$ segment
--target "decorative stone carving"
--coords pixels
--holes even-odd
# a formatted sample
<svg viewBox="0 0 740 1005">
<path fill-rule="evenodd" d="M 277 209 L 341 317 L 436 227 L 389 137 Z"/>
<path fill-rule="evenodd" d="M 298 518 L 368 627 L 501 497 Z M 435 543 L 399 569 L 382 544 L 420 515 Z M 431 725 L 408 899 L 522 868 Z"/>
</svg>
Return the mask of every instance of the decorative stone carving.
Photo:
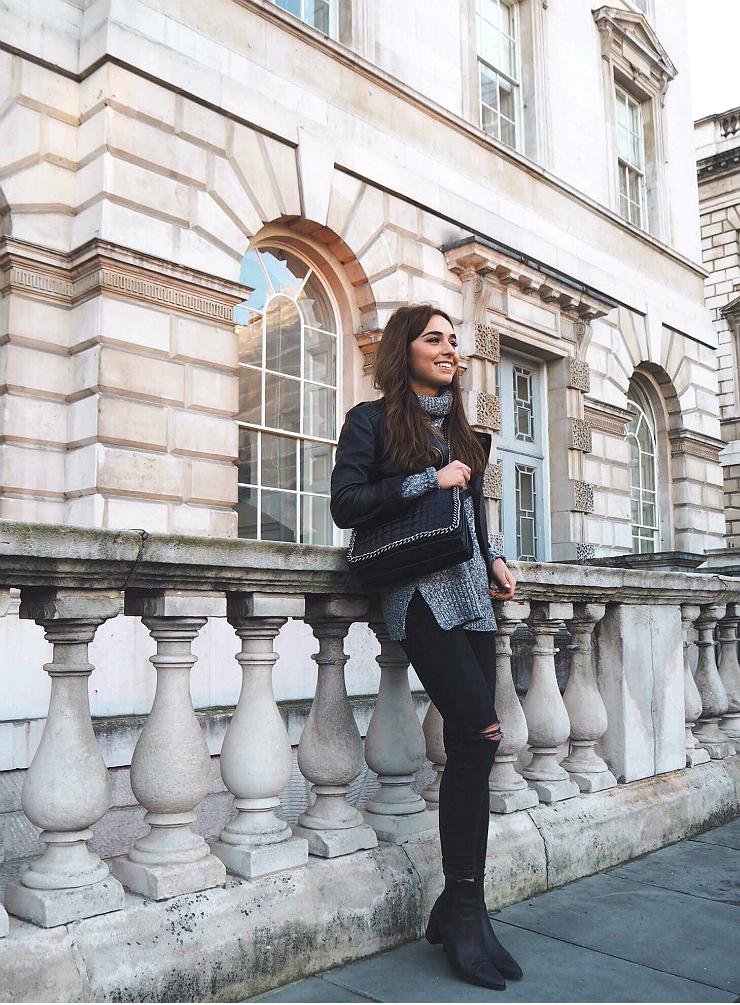
<svg viewBox="0 0 740 1005">
<path fill-rule="evenodd" d="M 585 361 L 571 357 L 569 360 L 569 378 L 568 387 L 579 390 L 583 393 L 588 393 L 590 390 L 590 365 Z"/>
<path fill-rule="evenodd" d="M 443 722 L 442 717 L 434 704 L 430 702 L 423 724 L 423 731 L 426 747 L 426 754 L 436 773 L 435 779 L 421 792 L 428 810 L 439 810 L 439 789 L 446 762 L 446 753 L 443 740 Z"/>
<path fill-rule="evenodd" d="M 504 535 L 501 533 L 494 533 L 489 535 L 489 542 L 492 549 L 497 553 L 504 554 L 505 550 L 504 545 Z"/>
<path fill-rule="evenodd" d="M 484 471 L 483 486 L 484 497 L 499 500 L 503 497 L 503 467 L 502 462 L 487 464 Z"/>
<path fill-rule="evenodd" d="M 569 447 L 575 449 L 588 453 L 592 451 L 592 428 L 591 423 L 574 417 L 571 421 L 571 433 Z"/>
<path fill-rule="evenodd" d="M 573 481 L 574 491 L 574 511 L 579 512 L 589 513 L 593 512 L 594 506 L 594 486 L 584 481 L 578 480 Z"/>
<path fill-rule="evenodd" d="M 735 753 L 735 745 L 719 728 L 720 719 L 727 713 L 729 703 L 727 693 L 717 667 L 715 652 L 714 630 L 717 623 L 725 614 L 725 605 L 701 605 L 701 614 L 696 623 L 699 635 L 697 642 L 699 653 L 695 679 L 702 705 L 702 711 L 694 732 L 699 742 L 708 752 L 712 759 L 720 759 L 731 756 Z"/>
<path fill-rule="evenodd" d="M 487 392 L 479 391 L 477 395 L 476 408 L 476 424 L 487 427 L 495 431 L 500 431 L 501 427 L 501 404 L 498 396 Z"/>
<path fill-rule="evenodd" d="M 576 543 L 576 560 L 580 563 L 584 563 L 595 557 L 595 545 L 584 543 Z"/>
<path fill-rule="evenodd" d="M 700 746 L 693 732 L 694 727 L 702 712 L 702 702 L 690 666 L 690 653 L 693 643 L 690 637 L 690 629 L 701 613 L 701 609 L 698 605 L 682 604 L 681 609 L 681 615 L 683 639 L 684 685 L 686 765 L 689 767 L 708 762 L 710 757 L 706 749 Z"/>
<path fill-rule="evenodd" d="M 497 363 L 500 359 L 500 340 L 498 331 L 491 325 L 481 322 L 477 322 L 475 328 L 475 355 L 487 359 L 492 362 Z"/>
</svg>

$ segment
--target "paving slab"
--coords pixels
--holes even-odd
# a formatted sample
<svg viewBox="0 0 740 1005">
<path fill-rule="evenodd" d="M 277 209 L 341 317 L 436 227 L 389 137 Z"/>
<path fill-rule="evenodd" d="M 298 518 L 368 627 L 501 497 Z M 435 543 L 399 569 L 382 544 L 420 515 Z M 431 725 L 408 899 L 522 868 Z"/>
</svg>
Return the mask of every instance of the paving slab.
<svg viewBox="0 0 740 1005">
<path fill-rule="evenodd" d="M 717 845 L 722 845 L 736 850 L 740 850 L 740 816 L 738 818 L 724 825 L 690 839 L 693 842 L 707 843 Z"/>
<path fill-rule="evenodd" d="M 300 1003 L 332 1003 L 367 1002 L 369 997 L 356 994 L 346 988 L 330 982 L 320 977 L 312 977 L 291 984 L 272 992 L 250 999 L 251 1002 L 273 1002 Z"/>
<path fill-rule="evenodd" d="M 383 1002 L 451 1002 L 482 1003 L 494 1001 L 531 1002 L 734 1002 L 735 994 L 531 932 L 498 924 L 496 930 L 526 971 L 521 982 L 509 982 L 504 993 L 496 993 L 464 983 L 450 972 L 440 947 L 432 947 L 424 940 L 328 972 L 322 981 L 310 979 L 252 1000 L 282 1002 L 341 1002 L 349 1000 L 340 996 L 350 990 L 367 1000 Z M 317 992 L 325 997 L 302 997 Z"/>
<path fill-rule="evenodd" d="M 740 907 L 624 879 L 611 872 L 586 878 L 536 898 L 505 908 L 495 917 L 506 924 L 536 932 L 603 953 L 740 995 Z"/>
<path fill-rule="evenodd" d="M 649 854 L 641 858 L 614 868 L 606 874 L 713 900 L 740 905 L 740 856 L 736 850 L 723 845 L 689 841 L 685 841 Z"/>
</svg>

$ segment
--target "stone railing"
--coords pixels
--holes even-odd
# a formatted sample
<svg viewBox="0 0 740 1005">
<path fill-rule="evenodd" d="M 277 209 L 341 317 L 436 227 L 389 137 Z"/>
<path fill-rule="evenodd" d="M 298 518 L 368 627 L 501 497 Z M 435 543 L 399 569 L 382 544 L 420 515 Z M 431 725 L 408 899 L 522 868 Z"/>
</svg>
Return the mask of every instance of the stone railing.
<svg viewBox="0 0 740 1005">
<path fill-rule="evenodd" d="M 10 587 L 21 590 L 20 617 L 35 622 L 53 645 L 50 704 L 42 739 L 25 778 L 22 809 L 42 832 L 45 853 L 5 888 L 8 913 L 45 928 L 124 909 L 124 888 L 155 901 L 222 886 L 228 872 L 250 879 L 307 864 L 309 854 L 330 859 L 435 830 L 439 783 L 445 760 L 439 715 L 431 705 L 422 726 L 414 711 L 403 650 L 386 635 L 377 600 L 348 572 L 341 550 L 4 523 L 0 524 L 0 585 L 7 609 Z M 490 811 L 505 814 L 732 756 L 740 745 L 740 672 L 736 629 L 740 620 L 740 580 L 719 576 L 525 564 L 512 567 L 520 578 L 516 600 L 497 605 L 497 705 L 504 736 L 490 779 Z M 92 827 L 111 806 L 110 781 L 93 733 L 88 700 L 88 647 L 101 623 L 120 615 L 122 591 L 125 616 L 142 619 L 155 643 L 156 696 L 130 763 L 133 793 L 147 811 L 148 832 L 110 867 L 87 847 Z M 191 826 L 206 791 L 210 757 L 190 699 L 192 645 L 208 618 L 226 618 L 239 640 L 243 687 L 221 749 L 220 769 L 237 811 L 216 840 L 207 843 Z M 289 739 L 273 693 L 274 639 L 288 618 L 304 618 L 318 639 L 318 685 L 298 749 L 298 765 L 316 797 L 292 828 L 275 813 L 292 768 Z M 368 622 L 380 642 L 381 685 L 363 749 L 344 684 L 345 638 L 354 621 Z M 530 685 L 521 704 L 511 675 L 512 637 L 524 622 L 534 637 Z M 361 814 L 347 799 L 350 785 L 363 769 L 363 757 L 381 784 Z M 563 695 L 556 680 L 554 639 L 565 625 L 571 637 L 571 668 Z M 420 797 L 411 782 L 427 756 L 438 775 Z M 8 916 L 0 918 L 0 933 L 8 933 Z"/>
</svg>

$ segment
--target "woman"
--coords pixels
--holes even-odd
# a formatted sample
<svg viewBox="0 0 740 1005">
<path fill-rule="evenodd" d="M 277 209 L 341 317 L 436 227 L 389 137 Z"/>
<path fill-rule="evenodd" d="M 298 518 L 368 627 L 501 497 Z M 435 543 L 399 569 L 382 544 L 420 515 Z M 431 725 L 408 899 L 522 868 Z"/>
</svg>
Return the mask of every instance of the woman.
<svg viewBox="0 0 740 1005">
<path fill-rule="evenodd" d="M 521 969 L 494 936 L 485 905 L 483 890 L 489 815 L 488 777 L 502 736 L 494 705 L 496 625 L 490 598 L 506 600 L 514 596 L 515 581 L 500 555 L 490 552 L 482 488 L 483 473 L 490 448 L 490 436 L 473 432 L 466 419 L 457 373 L 459 361 L 456 335 L 448 314 L 431 305 L 411 305 L 398 309 L 389 319 L 377 351 L 374 385 L 385 393 L 383 398 L 355 406 L 348 413 L 340 436 L 332 479 L 331 512 L 337 526 L 347 528 L 392 518 L 423 493 L 469 488 L 464 504 L 473 542 L 473 557 L 466 562 L 381 591 L 383 612 L 391 639 L 398 640 L 443 719 L 447 762 L 440 787 L 439 820 L 445 888 L 432 910 L 426 934 L 431 943 L 442 943 L 451 966 L 469 982 L 497 990 L 505 988 L 505 978 L 521 978 Z M 451 455 L 447 456 L 446 428 Z"/>
</svg>

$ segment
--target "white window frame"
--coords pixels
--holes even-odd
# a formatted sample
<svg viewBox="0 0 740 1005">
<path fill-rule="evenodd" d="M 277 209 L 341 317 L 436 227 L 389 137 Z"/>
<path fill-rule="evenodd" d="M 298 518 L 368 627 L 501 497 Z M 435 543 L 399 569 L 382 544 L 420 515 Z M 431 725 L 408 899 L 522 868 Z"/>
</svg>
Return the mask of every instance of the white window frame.
<svg viewBox="0 0 740 1005">
<path fill-rule="evenodd" d="M 321 493 L 306 492 L 302 486 L 301 456 L 300 443 L 307 442 L 331 445 L 331 468 L 334 464 L 339 433 L 344 412 L 342 398 L 342 363 L 343 343 L 341 327 L 341 313 L 331 286 L 324 278 L 314 262 L 292 245 L 283 247 L 279 239 L 267 239 L 263 244 L 249 250 L 248 254 L 274 248 L 284 250 L 297 258 L 307 266 L 308 270 L 301 286 L 302 291 L 312 274 L 316 276 L 329 300 L 336 320 L 335 346 L 336 386 L 306 379 L 304 350 L 305 320 L 299 304 L 299 314 L 301 330 L 301 358 L 300 375 L 297 379 L 300 387 L 299 412 L 299 432 L 266 425 L 266 401 L 265 386 L 267 372 L 283 378 L 287 375 L 266 368 L 267 340 L 264 336 L 265 317 L 271 301 L 279 297 L 298 298 L 277 290 L 268 293 L 263 306 L 256 312 L 262 315 L 263 336 L 262 343 L 262 357 L 260 366 L 237 362 L 237 377 L 245 370 L 259 371 L 261 384 L 261 411 L 259 423 L 236 419 L 237 426 L 263 434 L 284 436 L 298 442 L 296 453 L 296 490 L 287 490 L 296 496 L 296 537 L 292 543 L 302 544 L 302 520 L 303 496 L 329 497 Z M 331 439 L 303 432 L 305 398 L 304 389 L 306 385 L 328 388 L 335 391 L 335 437 Z M 257 531 L 255 540 L 262 540 L 262 493 L 265 488 L 269 491 L 282 491 L 262 484 L 262 435 L 257 440 L 257 454 L 254 462 L 257 473 L 257 483 L 238 482 L 238 487 L 256 489 Z M 337 546 L 340 542 L 340 533 L 332 521 L 332 539 L 327 546 Z M 251 311 L 248 299 L 242 307 Z"/>
<path fill-rule="evenodd" d="M 517 464 L 535 468 L 536 478 L 537 561 L 548 561 L 551 553 L 549 450 L 547 407 L 547 367 L 540 359 L 506 349 L 496 367 L 497 390 L 501 403 L 501 428 L 496 439 L 496 460 L 502 464 L 503 482 L 503 494 L 499 504 L 499 533 L 503 535 L 504 552 L 511 560 L 517 560 L 519 556 L 516 516 Z M 534 441 L 516 440 L 514 433 L 513 368 L 520 365 L 533 371 Z"/>
<path fill-rule="evenodd" d="M 660 470 L 658 460 L 659 445 L 658 440 L 658 425 L 652 405 L 647 394 L 637 385 L 633 383 L 629 388 L 627 405 L 629 410 L 638 416 L 638 429 L 640 422 L 644 422 L 649 432 L 653 447 L 652 455 L 645 455 L 635 433 L 627 430 L 625 437 L 628 442 L 632 439 L 636 442 L 639 460 L 638 467 L 639 485 L 634 486 L 632 480 L 632 467 L 630 463 L 630 504 L 637 502 L 639 515 L 642 517 L 645 493 L 651 493 L 655 522 L 653 526 L 642 523 L 631 523 L 634 554 L 656 553 L 661 550 L 661 510 Z M 654 490 L 646 489 L 642 483 L 642 456 L 652 456 L 652 463 Z M 652 549 L 642 548 L 650 539 L 648 535 L 652 535 Z M 635 536 L 637 540 L 637 550 L 635 550 Z"/>
<path fill-rule="evenodd" d="M 499 6 L 507 7 L 513 14 L 514 34 L 513 38 L 515 53 L 514 66 L 516 77 L 510 75 L 484 58 L 480 51 L 480 43 L 479 26 L 482 15 L 480 8 L 480 0 L 474 0 L 473 12 L 475 48 L 475 87 L 478 125 L 490 136 L 507 146 L 518 151 L 522 151 L 523 131 L 521 40 L 521 30 L 518 0 L 491 0 Z M 498 110 L 498 135 L 485 129 L 483 118 L 483 105 L 481 79 L 481 70 L 483 66 L 491 73 L 508 81 L 512 88 L 514 97 L 515 118 L 513 122 L 515 141 L 513 145 L 502 139 L 500 124 L 501 114 Z"/>
<path fill-rule="evenodd" d="M 643 103 L 625 89 L 615 82 L 615 127 L 617 135 L 617 161 L 619 196 L 619 210 L 621 217 L 646 232 L 649 228 L 645 171 L 646 166 Z M 619 149 L 619 111 L 620 99 L 623 99 L 627 117 L 627 126 L 630 136 L 637 139 L 640 164 L 621 156 Z M 632 200 L 630 195 L 631 189 L 630 182 L 631 176 L 637 179 L 638 201 Z M 630 127 L 631 109 L 634 109 L 640 132 L 635 133 Z M 626 207 L 624 203 L 625 197 L 622 193 L 622 180 L 623 172 L 627 180 Z M 639 219 L 633 219 L 632 207 L 637 207 Z"/>
<path fill-rule="evenodd" d="M 276 6 L 285 13 L 295 17 L 303 23 L 324 34 L 323 30 L 318 28 L 306 19 L 305 11 L 308 0 L 295 0 L 300 4 L 301 14 L 294 14 L 293 11 L 287 9 L 277 0 L 269 0 Z M 327 37 L 337 40 L 338 36 L 338 0 L 328 0 L 329 12 L 329 31 Z"/>
</svg>

